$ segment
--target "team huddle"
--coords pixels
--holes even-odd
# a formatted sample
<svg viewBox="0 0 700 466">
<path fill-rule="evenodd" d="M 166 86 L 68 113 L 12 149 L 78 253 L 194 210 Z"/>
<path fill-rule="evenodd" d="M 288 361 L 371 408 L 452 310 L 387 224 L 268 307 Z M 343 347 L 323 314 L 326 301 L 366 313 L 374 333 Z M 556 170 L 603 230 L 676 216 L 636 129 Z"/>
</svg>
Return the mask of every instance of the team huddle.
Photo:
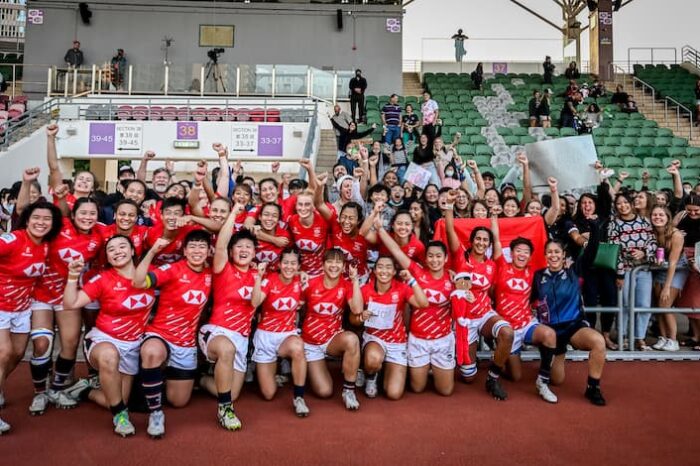
<svg viewBox="0 0 700 466">
<path fill-rule="evenodd" d="M 559 401 L 550 386 L 564 381 L 564 359 L 568 346 L 589 352 L 589 375 L 585 395 L 594 405 L 606 405 L 599 384 L 605 359 L 604 338 L 585 322 L 579 286 L 579 272 L 594 259 L 599 241 L 593 233 L 574 264 L 567 263 L 562 243 L 550 239 L 545 248 L 546 267 L 536 271 L 530 263 L 536 248 L 526 237 L 502 245 L 496 210 L 489 227 L 475 227 L 466 243 L 457 236 L 453 209 L 459 192 L 448 189 L 440 201 L 448 241 L 419 241 L 409 210 L 398 210 L 387 220 L 384 202 L 376 202 L 367 216 L 359 204 L 350 200 L 338 208 L 323 198 L 327 174 L 316 174 L 309 160 L 300 161 L 308 176 L 308 186 L 285 193 L 273 177 L 259 181 L 259 202 L 254 205 L 249 185 L 231 183 L 226 147 L 215 144 L 224 176 L 214 192 L 203 163 L 199 164 L 188 197 L 165 194 L 144 218 L 142 205 L 147 186 L 137 179 L 124 186 L 123 198 L 110 206 L 111 225 L 97 221 L 106 212 L 93 195 L 95 180 L 90 172 L 77 172 L 70 193 L 58 168 L 55 145 L 56 125 L 48 126 L 48 154 L 52 203 L 34 193 L 39 169 L 25 169 L 16 209 L 19 216 L 15 229 L 0 238 L 0 390 L 32 340 L 31 374 L 35 393 L 28 411 L 41 415 L 50 404 L 67 409 L 89 400 L 111 410 L 115 434 L 126 436 L 135 434 L 127 405 L 136 375 L 149 412 L 147 431 L 152 438 L 165 435 L 164 403 L 180 408 L 189 403 L 195 384 L 217 398 L 217 422 L 228 431 L 242 426 L 234 407 L 252 362 L 263 398 L 275 398 L 281 361 L 291 365 L 293 413 L 303 418 L 311 412 L 304 395 L 307 387 L 319 398 L 331 397 L 335 387 L 327 359 L 340 359 L 343 380 L 342 401 L 347 410 L 360 409 L 356 388 L 363 387 L 366 397 L 402 398 L 406 385 L 419 394 L 432 383 L 436 392 L 447 397 L 454 391 L 455 374 L 469 384 L 477 378 L 477 349 L 481 336 L 493 351 L 484 388 L 496 400 L 508 399 L 504 378 L 517 382 L 522 376 L 519 354 L 525 344 L 538 347 L 541 359 L 534 392 L 549 404 Z M 82 380 L 71 380 L 81 337 L 90 375 Z M 551 196 L 557 196 L 557 181 L 549 178 Z M 9 431 L 11 426 L 0 418 L 0 433 Z M 54 339 L 61 345 L 54 361 Z"/>
</svg>

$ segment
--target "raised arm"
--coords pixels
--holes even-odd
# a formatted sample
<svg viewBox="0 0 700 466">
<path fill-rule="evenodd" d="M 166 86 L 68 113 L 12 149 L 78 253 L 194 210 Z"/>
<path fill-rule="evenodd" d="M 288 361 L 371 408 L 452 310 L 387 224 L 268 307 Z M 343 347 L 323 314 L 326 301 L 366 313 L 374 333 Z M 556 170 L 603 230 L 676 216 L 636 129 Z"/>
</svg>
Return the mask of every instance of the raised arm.
<svg viewBox="0 0 700 466">
<path fill-rule="evenodd" d="M 158 238 L 150 249 L 149 249 L 140 262 L 137 267 L 131 284 L 136 288 L 142 289 L 151 287 L 152 285 L 148 276 L 149 269 L 154 259 L 171 241 L 164 238 Z"/>
<path fill-rule="evenodd" d="M 451 192 L 447 194 L 448 200 L 446 207 L 443 211 L 448 246 L 451 253 L 455 253 L 459 251 L 461 247 L 460 241 L 455 229 L 454 220 L 454 202 L 456 198 Z"/>
<path fill-rule="evenodd" d="M 28 168 L 23 171 L 22 180 L 15 207 L 15 209 L 20 216 L 22 211 L 30 204 L 30 190 L 32 183 L 38 179 L 40 172 L 39 167 L 31 167 L 33 168 Z"/>
<path fill-rule="evenodd" d="M 136 178 L 142 182 L 146 183 L 147 175 L 147 167 L 150 160 L 154 159 L 156 155 L 154 151 L 150 150 L 145 152 L 141 160 L 138 168 L 136 174 Z"/>
<path fill-rule="evenodd" d="M 550 209 L 548 209 L 544 216 L 545 223 L 549 226 L 553 225 L 556 221 L 560 214 L 560 206 L 558 190 L 558 183 L 557 179 L 553 177 L 549 177 L 547 181 L 549 186 L 551 199 L 551 204 Z"/>
<path fill-rule="evenodd" d="M 257 273 L 255 277 L 254 286 L 251 295 L 251 305 L 256 308 L 262 304 L 266 297 L 266 294 L 262 290 L 262 282 L 266 271 L 267 263 L 265 262 L 260 262 L 257 266 Z"/>
<path fill-rule="evenodd" d="M 47 125 L 47 164 L 49 168 L 49 181 L 50 187 L 54 189 L 63 184 L 63 175 L 60 169 L 57 155 L 56 144 L 56 136 L 59 130 L 58 125 L 54 124 Z"/>
<path fill-rule="evenodd" d="M 349 266 L 349 277 L 352 283 L 353 289 L 353 293 L 351 298 L 349 301 L 349 306 L 352 314 L 357 315 L 362 314 L 363 310 L 363 301 L 360 282 L 357 267 L 353 266 Z"/>
<path fill-rule="evenodd" d="M 384 206 L 382 203 L 378 203 L 373 206 L 373 210 L 364 220 L 359 230 L 359 234 L 364 237 L 371 244 L 376 244 L 378 239 L 377 232 L 375 225 L 375 219 L 379 218 L 379 221 L 383 223 L 381 216 Z"/>
<path fill-rule="evenodd" d="M 219 172 L 217 180 L 217 187 L 216 194 L 224 198 L 229 198 L 229 188 L 231 175 L 230 174 L 230 169 L 228 163 L 228 149 L 220 143 L 215 143 L 211 146 L 218 155 L 219 167 Z"/>
<path fill-rule="evenodd" d="M 68 275 L 64 290 L 63 301 L 63 305 L 65 309 L 81 309 L 93 300 L 84 292 L 78 290 L 78 282 L 80 274 L 84 267 L 84 262 L 81 260 L 71 262 L 68 266 Z"/>
<path fill-rule="evenodd" d="M 502 247 L 500 239 L 500 231 L 498 223 L 498 216 L 492 213 L 490 220 L 491 224 L 491 229 L 493 237 L 493 241 L 492 248 L 493 248 L 492 257 L 495 260 L 499 259 L 502 255 Z"/>
<path fill-rule="evenodd" d="M 405 269 L 399 272 L 399 276 L 412 288 L 413 294 L 408 300 L 409 304 L 415 308 L 425 308 L 429 306 L 429 302 L 422 288 L 408 270 Z"/>
<path fill-rule="evenodd" d="M 682 181 L 679 169 L 680 161 L 674 160 L 671 166 L 667 168 L 667 172 L 672 175 L 673 181 L 673 195 L 675 199 L 683 199 L 683 192 Z"/>
<path fill-rule="evenodd" d="M 232 209 L 228 217 L 224 223 L 217 237 L 213 262 L 213 273 L 221 273 L 224 269 L 229 260 L 228 253 L 228 244 L 233 234 L 236 218 L 240 213 L 244 211 L 244 205 L 236 204 Z"/>
<path fill-rule="evenodd" d="M 520 152 L 517 156 L 517 161 L 521 164 L 522 168 L 523 186 L 523 196 L 522 200 L 525 205 L 531 200 L 533 196 L 531 179 L 529 165 L 529 161 L 525 152 Z"/>
<path fill-rule="evenodd" d="M 384 229 L 380 218 L 376 218 L 375 221 L 375 227 L 379 237 L 384 245 L 402 268 L 407 269 L 409 268 L 412 262 L 410 258 L 402 251 L 400 247 L 386 230 Z"/>
</svg>

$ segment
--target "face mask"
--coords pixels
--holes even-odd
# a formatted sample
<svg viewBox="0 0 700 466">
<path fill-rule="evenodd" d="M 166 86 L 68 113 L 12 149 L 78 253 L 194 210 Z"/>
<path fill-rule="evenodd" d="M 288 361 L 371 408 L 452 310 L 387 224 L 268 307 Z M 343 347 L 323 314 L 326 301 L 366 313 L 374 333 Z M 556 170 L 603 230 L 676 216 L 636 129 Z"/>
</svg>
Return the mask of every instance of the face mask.
<svg viewBox="0 0 700 466">
<path fill-rule="evenodd" d="M 445 176 L 448 177 L 453 177 L 454 173 L 454 171 L 452 170 L 445 170 Z"/>
<path fill-rule="evenodd" d="M 9 203 L 5 204 L 3 204 L 4 209 L 11 215 L 13 213 L 15 206 L 15 204 Z"/>
</svg>

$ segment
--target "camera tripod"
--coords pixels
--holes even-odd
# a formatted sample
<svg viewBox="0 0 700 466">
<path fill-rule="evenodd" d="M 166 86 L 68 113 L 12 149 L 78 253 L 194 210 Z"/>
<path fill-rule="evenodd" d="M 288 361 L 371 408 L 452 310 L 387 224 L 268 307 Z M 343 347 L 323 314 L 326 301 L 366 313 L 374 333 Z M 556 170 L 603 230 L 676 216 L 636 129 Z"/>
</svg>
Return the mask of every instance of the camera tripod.
<svg viewBox="0 0 700 466">
<path fill-rule="evenodd" d="M 205 68 L 206 73 L 204 86 L 209 82 L 212 83 L 214 90 L 217 93 L 221 92 L 226 93 L 227 91 L 223 77 L 218 62 L 210 59 Z"/>
</svg>

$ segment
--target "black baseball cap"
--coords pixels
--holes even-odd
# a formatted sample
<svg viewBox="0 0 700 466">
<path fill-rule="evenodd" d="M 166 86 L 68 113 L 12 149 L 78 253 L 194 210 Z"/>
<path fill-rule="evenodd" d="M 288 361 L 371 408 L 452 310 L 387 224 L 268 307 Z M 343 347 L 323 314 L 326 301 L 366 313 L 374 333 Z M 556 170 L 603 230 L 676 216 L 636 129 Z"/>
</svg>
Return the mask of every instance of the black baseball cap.
<svg viewBox="0 0 700 466">
<path fill-rule="evenodd" d="M 482 173 L 482 178 L 490 178 L 493 180 L 495 180 L 495 176 L 492 172 L 488 171 Z"/>
</svg>

